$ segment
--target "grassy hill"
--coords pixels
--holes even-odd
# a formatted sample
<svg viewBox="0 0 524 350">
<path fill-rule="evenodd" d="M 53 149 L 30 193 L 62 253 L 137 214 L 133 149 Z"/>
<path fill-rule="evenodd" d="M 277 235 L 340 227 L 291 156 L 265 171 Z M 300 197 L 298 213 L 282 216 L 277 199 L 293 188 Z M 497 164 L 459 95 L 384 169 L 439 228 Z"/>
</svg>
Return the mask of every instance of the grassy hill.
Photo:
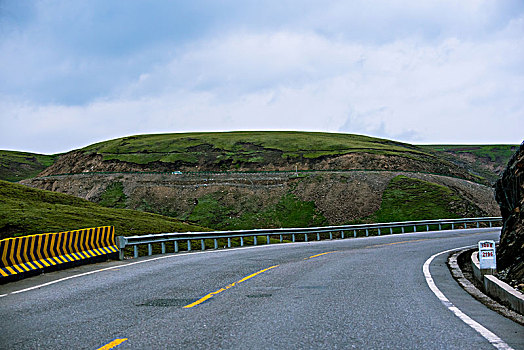
<svg viewBox="0 0 524 350">
<path fill-rule="evenodd" d="M 125 209 L 115 209 L 107 208 L 77 197 L 60 193 L 34 189 L 21 185 L 0 181 L 0 239 L 49 232 L 60 232 L 69 230 L 108 225 L 115 226 L 117 235 L 132 235 L 152 233 L 196 231 L 206 230 L 201 227 L 181 222 L 175 219 L 154 214 L 141 212 Z"/>
<path fill-rule="evenodd" d="M 45 169 L 53 164 L 58 157 L 58 155 L 46 155 L 22 152 L 10 151 L 0 151 L 0 180 L 13 181 L 11 182 L 18 181 L 36 176 Z"/>
<path fill-rule="evenodd" d="M 267 153 L 277 152 L 284 159 L 293 159 L 302 158 L 311 159 L 357 152 L 368 152 L 392 155 L 411 153 L 415 155 L 429 155 L 423 151 L 410 145 L 392 141 L 359 135 L 303 132 L 244 132 L 210 133 L 160 134 L 134 136 L 117 139 L 92 145 L 81 150 L 85 152 L 95 152 L 104 156 L 104 160 L 111 160 L 115 159 L 140 164 L 145 164 L 159 161 L 167 163 L 173 163 L 180 162 L 190 164 L 196 164 L 201 157 L 213 157 L 217 163 L 230 160 L 232 164 L 249 163 L 264 163 Z"/>
<path fill-rule="evenodd" d="M 276 132 L 230 132 L 162 134 L 130 136 L 102 142 L 61 155 L 37 177 L 21 181 L 30 187 L 70 194 L 113 209 L 130 209 L 157 214 L 214 229 L 243 229 L 269 227 L 289 227 L 346 224 L 356 222 L 371 222 L 491 215 L 500 214 L 489 184 L 496 175 L 496 165 L 504 161 L 511 146 L 420 146 L 359 135 L 311 132 Z M 481 169 L 474 165 L 483 162 L 488 165 Z M 158 232 L 172 230 L 158 228 Z M 32 212 L 28 211 L 25 216 L 31 217 Z"/>
<path fill-rule="evenodd" d="M 307 170 L 394 170 L 434 173 L 463 178 L 473 181 L 487 183 L 485 179 L 469 172 L 467 168 L 461 167 L 427 149 L 408 144 L 359 135 L 311 132 L 242 132 L 194 133 L 140 135 L 121 138 L 98 143 L 69 153 L 62 156 L 41 174 L 45 176 L 73 173 L 94 172 L 163 172 L 181 171 L 185 172 L 220 171 L 284 171 Z"/>
</svg>

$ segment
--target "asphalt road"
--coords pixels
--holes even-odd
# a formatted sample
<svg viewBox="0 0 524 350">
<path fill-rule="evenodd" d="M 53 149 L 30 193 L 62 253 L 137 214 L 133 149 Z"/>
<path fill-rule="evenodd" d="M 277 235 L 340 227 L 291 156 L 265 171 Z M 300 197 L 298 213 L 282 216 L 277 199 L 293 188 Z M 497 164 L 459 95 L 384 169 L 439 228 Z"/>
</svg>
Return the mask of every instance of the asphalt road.
<svg viewBox="0 0 524 350">
<path fill-rule="evenodd" d="M 119 343 L 118 349 L 291 349 L 494 349 L 493 345 L 449 310 L 429 288 L 422 270 L 425 261 L 434 254 L 449 249 L 471 245 L 482 239 L 498 239 L 500 231 L 491 229 L 472 229 L 316 242 L 276 245 L 160 256 L 117 262 L 109 262 L 51 273 L 0 286 L 0 349 L 98 349 L 108 344 L 107 349 Z M 452 278 L 445 264 L 447 253 L 435 258 L 429 268 L 437 287 L 458 308 L 502 339 L 509 346 L 515 349 L 524 349 L 524 327 L 488 309 L 464 292 Z"/>
</svg>

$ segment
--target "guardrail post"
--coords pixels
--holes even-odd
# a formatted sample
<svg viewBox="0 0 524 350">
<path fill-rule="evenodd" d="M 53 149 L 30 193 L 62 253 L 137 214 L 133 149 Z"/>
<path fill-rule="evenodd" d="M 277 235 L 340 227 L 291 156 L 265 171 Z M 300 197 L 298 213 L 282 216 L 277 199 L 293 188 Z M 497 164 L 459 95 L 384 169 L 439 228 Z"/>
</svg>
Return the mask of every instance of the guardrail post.
<svg viewBox="0 0 524 350">
<path fill-rule="evenodd" d="M 201 239 L 201 250 L 204 251 L 205 249 L 205 243 L 204 239 Z"/>
<path fill-rule="evenodd" d="M 162 254 L 165 254 L 166 252 L 166 247 L 164 242 L 161 243 L 161 248 Z"/>
<path fill-rule="evenodd" d="M 429 225 L 426 225 L 427 231 L 429 231 Z"/>
<path fill-rule="evenodd" d="M 442 224 L 439 223 L 439 230 L 442 230 Z"/>
<path fill-rule="evenodd" d="M 454 223 L 452 223 L 451 225 L 452 231 L 454 228 Z"/>
<path fill-rule="evenodd" d="M 320 234 L 321 233 L 317 232 L 317 241 L 321 240 L 320 239 Z"/>
<path fill-rule="evenodd" d="M 150 244 L 148 244 L 148 255 L 151 256 L 152 254 L 152 245 Z"/>
<path fill-rule="evenodd" d="M 174 242 L 174 252 L 177 253 L 178 253 L 179 249 L 178 242 L 176 239 Z"/>
<path fill-rule="evenodd" d="M 284 242 L 283 241 L 283 236 L 281 233 L 279 239 L 280 237 L 280 243 Z"/>
<path fill-rule="evenodd" d="M 414 225 L 414 232 L 417 232 L 416 225 Z"/>
<path fill-rule="evenodd" d="M 468 223 L 464 222 L 464 228 L 467 229 L 467 224 Z"/>
<path fill-rule="evenodd" d="M 216 238 L 214 240 L 214 249 L 218 249 L 218 242 Z"/>
<path fill-rule="evenodd" d="M 244 240 L 242 236 L 240 238 L 240 242 L 242 244 L 240 244 L 242 248 L 244 245 Z"/>
<path fill-rule="evenodd" d="M 292 234 L 292 242 L 295 242 L 295 234 Z"/>
<path fill-rule="evenodd" d="M 270 235 L 267 235 L 266 238 L 266 243 L 269 244 L 270 244 Z"/>
<path fill-rule="evenodd" d="M 126 244 L 126 240 L 125 237 L 121 236 L 117 236 L 116 238 L 116 242 L 119 249 L 119 260 L 124 260 L 124 253 Z"/>
<path fill-rule="evenodd" d="M 304 235 L 304 241 L 307 242 L 308 241 L 308 237 L 306 232 Z"/>
<path fill-rule="evenodd" d="M 489 226 L 491 229 L 492 225 L 492 221 L 489 221 Z"/>
<path fill-rule="evenodd" d="M 403 225 L 401 228 L 403 234 L 404 232 L 405 234 L 405 229 Z"/>
<path fill-rule="evenodd" d="M 253 236 L 253 242 L 256 247 L 257 244 L 257 236 Z"/>
<path fill-rule="evenodd" d="M 134 258 L 138 258 L 138 246 L 136 245 L 132 248 L 134 248 Z"/>
<path fill-rule="evenodd" d="M 340 231 L 341 235 L 341 239 L 344 239 L 344 231 L 342 230 Z"/>
<path fill-rule="evenodd" d="M 479 228 L 479 222 L 477 220 L 477 224 L 476 222 L 477 225 L 477 228 Z"/>
<path fill-rule="evenodd" d="M 227 239 L 227 247 L 230 248 L 231 248 L 231 239 L 229 236 Z"/>
<path fill-rule="evenodd" d="M 382 229 L 378 228 L 378 233 L 379 237 L 381 234 L 381 230 Z"/>
<path fill-rule="evenodd" d="M 187 240 L 187 250 L 188 252 L 191 251 L 191 241 L 189 240 Z"/>
<path fill-rule="evenodd" d="M 393 234 L 393 228 L 391 227 L 388 229 L 390 230 L 390 234 Z"/>
<path fill-rule="evenodd" d="M 354 238 L 358 237 L 357 236 L 357 230 L 356 229 L 352 231 L 355 231 L 353 232 L 354 234 Z"/>
<path fill-rule="evenodd" d="M 367 228 L 366 229 L 366 237 L 369 236 L 369 232 Z"/>
<path fill-rule="evenodd" d="M 329 239 L 332 240 L 333 238 L 331 230 L 329 233 Z"/>
</svg>

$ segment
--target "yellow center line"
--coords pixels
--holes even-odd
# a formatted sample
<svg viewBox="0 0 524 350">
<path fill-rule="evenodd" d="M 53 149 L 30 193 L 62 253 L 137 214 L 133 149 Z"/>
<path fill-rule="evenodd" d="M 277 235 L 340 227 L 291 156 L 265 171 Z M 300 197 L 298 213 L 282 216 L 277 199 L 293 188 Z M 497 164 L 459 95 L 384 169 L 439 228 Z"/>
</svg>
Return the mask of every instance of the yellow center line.
<svg viewBox="0 0 524 350">
<path fill-rule="evenodd" d="M 202 303 L 207 300 L 218 294 L 231 288 L 236 285 L 256 276 L 257 275 L 274 268 L 278 267 L 280 265 L 275 265 L 268 268 L 261 270 L 243 278 L 240 280 L 236 282 L 234 282 L 216 291 L 212 292 L 208 294 L 196 301 L 190 304 L 183 307 L 184 308 L 191 308 Z"/>
<path fill-rule="evenodd" d="M 431 240 L 429 239 L 419 239 L 417 240 L 412 240 L 396 242 L 391 243 L 374 245 L 367 246 L 364 248 L 372 248 L 386 246 L 399 244 L 403 244 L 407 243 L 424 241 Z"/>
<path fill-rule="evenodd" d="M 120 339 L 116 339 L 109 343 L 98 349 L 96 350 L 107 350 L 112 349 L 118 346 L 129 339 L 125 338 L 122 338 Z"/>
<path fill-rule="evenodd" d="M 327 252 L 315 255 L 309 257 L 304 259 L 305 260 L 310 259 L 321 256 L 323 255 L 338 252 L 336 251 L 329 251 L 331 252 Z"/>
</svg>

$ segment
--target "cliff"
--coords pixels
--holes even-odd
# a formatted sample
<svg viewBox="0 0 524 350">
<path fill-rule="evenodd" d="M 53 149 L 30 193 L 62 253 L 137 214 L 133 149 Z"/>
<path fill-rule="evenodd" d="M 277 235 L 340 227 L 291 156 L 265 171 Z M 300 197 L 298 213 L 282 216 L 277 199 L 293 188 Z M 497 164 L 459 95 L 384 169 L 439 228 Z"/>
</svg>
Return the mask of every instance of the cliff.
<svg viewBox="0 0 524 350">
<path fill-rule="evenodd" d="M 496 199 L 500 206 L 503 223 L 499 249 L 497 253 L 497 268 L 501 272 L 502 276 L 506 275 L 506 280 L 520 283 L 524 283 L 524 216 L 523 212 L 524 200 L 524 141 L 520 147 L 510 160 L 506 169 L 501 178 L 496 184 Z"/>
</svg>

